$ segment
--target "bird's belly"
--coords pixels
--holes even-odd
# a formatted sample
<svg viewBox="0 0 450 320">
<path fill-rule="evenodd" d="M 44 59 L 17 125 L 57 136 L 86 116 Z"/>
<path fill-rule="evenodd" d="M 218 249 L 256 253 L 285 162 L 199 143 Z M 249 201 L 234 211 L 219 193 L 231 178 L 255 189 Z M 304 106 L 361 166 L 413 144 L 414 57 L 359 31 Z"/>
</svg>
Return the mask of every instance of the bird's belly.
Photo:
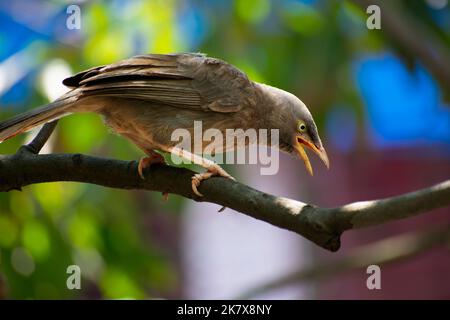
<svg viewBox="0 0 450 320">
<path fill-rule="evenodd" d="M 192 152 L 211 154 L 220 153 L 234 150 L 240 146 L 248 145 L 248 139 L 244 139 L 244 143 L 238 143 L 245 131 L 240 128 L 240 121 L 227 114 L 186 110 L 163 106 L 148 105 L 139 101 L 132 105 L 128 103 L 118 103 L 102 110 L 105 122 L 115 132 L 129 139 L 142 149 L 161 149 L 160 146 L 170 147 L 183 145 L 181 147 Z M 236 136 L 227 138 L 227 129 L 232 130 Z"/>
</svg>

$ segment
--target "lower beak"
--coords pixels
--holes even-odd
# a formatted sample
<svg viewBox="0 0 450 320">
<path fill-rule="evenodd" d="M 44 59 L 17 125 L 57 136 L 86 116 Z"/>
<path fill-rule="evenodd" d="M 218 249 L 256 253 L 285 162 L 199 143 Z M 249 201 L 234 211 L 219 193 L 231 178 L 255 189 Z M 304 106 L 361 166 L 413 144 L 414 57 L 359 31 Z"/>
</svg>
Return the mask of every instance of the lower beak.
<svg viewBox="0 0 450 320">
<path fill-rule="evenodd" d="M 323 162 L 327 168 L 328 170 L 329 168 L 329 160 L 326 152 L 324 148 L 322 147 L 318 147 L 312 143 L 303 139 L 299 137 L 298 136 L 297 141 L 297 142 L 294 148 L 297 152 L 300 158 L 304 161 L 306 168 L 310 175 L 313 175 L 313 172 L 311 164 L 305 150 L 303 146 L 305 146 L 312 150 L 315 154 L 316 153 Z"/>
</svg>

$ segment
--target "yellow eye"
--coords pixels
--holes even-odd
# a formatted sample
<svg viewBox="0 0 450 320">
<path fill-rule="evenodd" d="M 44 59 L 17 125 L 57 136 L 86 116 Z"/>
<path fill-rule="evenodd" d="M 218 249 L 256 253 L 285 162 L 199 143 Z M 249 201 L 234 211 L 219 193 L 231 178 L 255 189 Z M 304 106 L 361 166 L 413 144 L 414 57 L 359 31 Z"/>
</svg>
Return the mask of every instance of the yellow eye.
<svg viewBox="0 0 450 320">
<path fill-rule="evenodd" d="M 298 129 L 301 133 L 302 132 L 306 131 L 306 126 L 304 122 L 299 122 L 298 125 Z"/>
</svg>

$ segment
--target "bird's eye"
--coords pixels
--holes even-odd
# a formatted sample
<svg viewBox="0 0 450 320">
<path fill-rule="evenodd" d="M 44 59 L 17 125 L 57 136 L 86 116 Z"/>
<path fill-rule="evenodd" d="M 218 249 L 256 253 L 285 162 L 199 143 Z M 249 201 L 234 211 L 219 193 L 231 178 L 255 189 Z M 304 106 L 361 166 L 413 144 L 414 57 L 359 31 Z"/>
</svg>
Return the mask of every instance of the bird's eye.
<svg viewBox="0 0 450 320">
<path fill-rule="evenodd" d="M 306 125 L 302 122 L 301 121 L 298 125 L 298 129 L 300 132 L 304 132 L 306 129 Z"/>
</svg>

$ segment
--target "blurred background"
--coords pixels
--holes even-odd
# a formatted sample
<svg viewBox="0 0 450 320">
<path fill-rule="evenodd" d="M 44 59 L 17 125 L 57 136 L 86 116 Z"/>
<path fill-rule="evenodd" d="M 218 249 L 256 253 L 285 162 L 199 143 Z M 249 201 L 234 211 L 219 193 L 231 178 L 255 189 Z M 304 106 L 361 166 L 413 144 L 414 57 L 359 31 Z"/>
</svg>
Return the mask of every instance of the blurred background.
<svg viewBox="0 0 450 320">
<path fill-rule="evenodd" d="M 384 1 L 381 5 L 381 30 L 369 30 L 366 26 L 368 4 L 378 2 L 318 0 L 246 1 L 154 0 L 70 1 L 17 0 L 0 2 L 0 120 L 55 99 L 66 90 L 61 84 L 62 79 L 78 71 L 142 53 L 200 52 L 226 60 L 248 73 L 251 79 L 285 89 L 297 95 L 308 105 L 315 118 L 331 160 L 329 172 L 314 158 L 315 177 L 308 176 L 302 162 L 283 154 L 278 175 L 260 177 L 258 165 L 235 165 L 226 168 L 240 181 L 260 190 L 322 206 L 338 206 L 348 202 L 386 197 L 424 187 L 448 179 L 450 174 L 450 6 L 446 0 Z M 339 253 L 327 252 L 294 234 L 227 209 L 219 215 L 217 205 L 197 203 L 171 194 L 166 204 L 159 193 L 119 190 L 78 183 L 50 183 L 30 186 L 19 192 L 0 193 L 0 297 L 21 299 L 198 298 L 354 299 L 381 299 L 450 298 L 450 245 L 435 234 L 449 231 L 450 208 L 443 209 L 406 220 L 346 233 Z M 138 160 L 143 153 L 123 138 L 110 134 L 96 114 L 71 115 L 63 119 L 43 152 L 83 153 L 127 160 Z M 81 290 L 68 290 L 66 268 L 73 264 L 80 266 L 82 275 Z M 366 267 L 377 263 L 381 268 L 381 290 L 368 290 Z M 14 153 L 31 135 L 21 135 L 0 145 L 0 154 Z M 68 5 L 80 6 L 81 29 L 69 29 L 65 23 L 74 11 L 67 12 Z"/>
</svg>

